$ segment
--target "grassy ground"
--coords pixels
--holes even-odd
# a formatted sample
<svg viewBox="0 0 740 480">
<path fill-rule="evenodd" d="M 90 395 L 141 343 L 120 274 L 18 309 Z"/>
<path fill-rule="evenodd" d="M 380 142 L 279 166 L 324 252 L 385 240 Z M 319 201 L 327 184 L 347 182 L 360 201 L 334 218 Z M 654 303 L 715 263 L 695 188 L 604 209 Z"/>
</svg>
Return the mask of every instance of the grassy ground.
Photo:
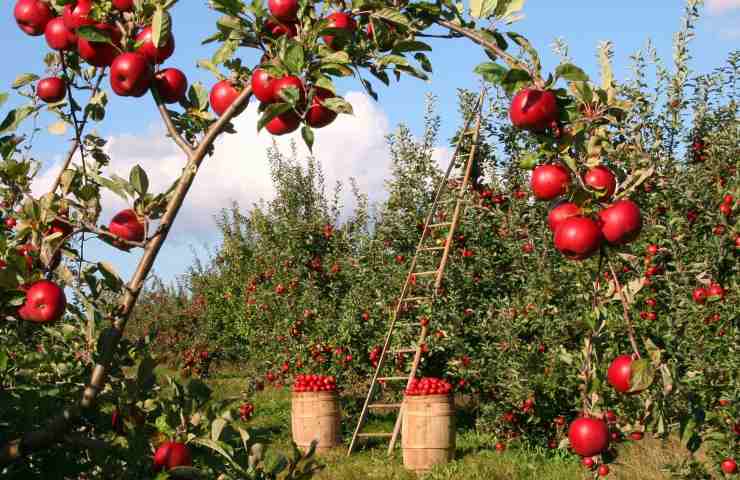
<svg viewBox="0 0 740 480">
<path fill-rule="evenodd" d="M 568 480 L 592 478 L 579 463 L 577 458 L 563 452 L 524 450 L 515 446 L 500 454 L 493 449 L 496 439 L 491 436 L 479 434 L 472 429 L 459 428 L 457 438 L 457 449 L 455 461 L 435 469 L 426 478 L 432 480 L 452 479 L 459 480 Z M 354 426 L 345 421 L 345 446 L 321 457 L 321 462 L 326 466 L 317 478 L 324 480 L 356 480 L 363 479 L 392 480 L 413 479 L 418 477 L 404 470 L 399 449 L 394 457 L 388 458 L 383 444 L 368 445 L 350 457 L 346 457 L 346 446 Z M 623 443 L 618 446 L 618 455 L 615 463 L 610 464 L 611 473 L 608 479 L 639 480 L 654 480 L 671 478 L 663 470 L 666 464 L 679 461 L 682 455 L 679 447 L 675 443 L 648 438 L 639 442 Z M 286 390 L 269 389 L 250 398 L 256 408 L 255 417 L 250 422 L 257 436 L 270 445 L 273 451 L 290 451 L 290 393 Z M 220 396 L 234 397 L 243 391 L 244 382 L 237 378 L 218 378 L 208 382 Z M 388 431 L 392 428 L 393 418 L 389 417 L 367 428 Z"/>
</svg>

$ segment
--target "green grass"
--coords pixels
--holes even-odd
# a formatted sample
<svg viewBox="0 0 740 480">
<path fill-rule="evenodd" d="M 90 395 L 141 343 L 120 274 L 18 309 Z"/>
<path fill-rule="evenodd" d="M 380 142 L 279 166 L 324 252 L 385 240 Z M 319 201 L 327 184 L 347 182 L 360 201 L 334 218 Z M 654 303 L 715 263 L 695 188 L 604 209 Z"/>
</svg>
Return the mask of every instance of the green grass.
<svg viewBox="0 0 740 480">
<path fill-rule="evenodd" d="M 561 451 L 539 451 L 513 446 L 502 453 L 493 450 L 496 440 L 492 435 L 480 434 L 469 428 L 459 427 L 457 438 L 456 460 L 446 465 L 439 466 L 423 478 L 431 480 L 532 480 L 568 480 L 592 478 L 575 457 Z M 355 424 L 346 420 L 343 425 L 345 442 L 343 446 L 320 457 L 324 468 L 316 477 L 322 480 L 391 480 L 414 479 L 418 477 L 403 468 L 400 448 L 391 459 L 386 454 L 386 443 L 379 441 L 374 444 L 366 444 L 349 458 L 345 452 Z M 646 439 L 640 442 L 619 444 L 617 460 L 609 466 L 612 471 L 608 479 L 634 480 L 656 480 L 670 478 L 662 470 L 667 463 L 680 460 L 682 453 L 677 444 L 654 439 Z M 250 422 L 255 438 L 269 445 L 272 452 L 290 452 L 290 392 L 286 389 L 268 389 L 249 398 L 256 406 L 255 416 Z M 217 396 L 235 398 L 244 390 L 245 382 L 237 377 L 220 377 L 209 381 Z M 394 418 L 390 415 L 368 424 L 368 431 L 391 431 Z"/>
</svg>

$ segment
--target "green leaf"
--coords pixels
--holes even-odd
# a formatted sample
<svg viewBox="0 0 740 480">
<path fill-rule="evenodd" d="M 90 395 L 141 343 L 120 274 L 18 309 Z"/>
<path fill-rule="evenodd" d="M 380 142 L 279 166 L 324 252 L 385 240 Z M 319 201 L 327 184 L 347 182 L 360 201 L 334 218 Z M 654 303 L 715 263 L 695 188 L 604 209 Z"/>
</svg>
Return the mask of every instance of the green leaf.
<svg viewBox="0 0 740 480">
<path fill-rule="evenodd" d="M 98 268 L 103 278 L 104 283 L 113 291 L 116 292 L 120 291 L 123 285 L 123 281 L 116 271 L 112 264 L 105 262 L 98 262 Z"/>
<path fill-rule="evenodd" d="M 287 44 L 287 48 L 283 60 L 283 62 L 287 69 L 292 73 L 300 73 L 304 68 L 305 62 L 305 58 L 303 46 L 299 42 L 291 41 Z"/>
<path fill-rule="evenodd" d="M 130 173 L 129 180 L 134 189 L 139 195 L 144 196 L 148 191 L 149 186 L 149 182 L 148 177 L 146 173 L 139 165 L 135 165 L 132 169 Z"/>
<path fill-rule="evenodd" d="M 494 84 L 501 84 L 509 69 L 495 62 L 485 62 L 475 67 L 474 72 L 482 76 L 487 81 Z"/>
<path fill-rule="evenodd" d="M 372 13 L 371 16 L 373 18 L 378 18 L 386 20 L 393 23 L 408 27 L 411 27 L 411 23 L 409 19 L 402 13 L 398 10 L 393 8 L 385 8 Z"/>
<path fill-rule="evenodd" d="M 541 62 L 539 56 L 537 52 L 532 46 L 527 38 L 515 32 L 507 32 L 507 36 L 516 43 L 528 54 L 531 59 L 532 66 L 534 71 L 538 76 L 541 69 Z"/>
<path fill-rule="evenodd" d="M 35 81 L 39 79 L 37 75 L 30 73 L 25 73 L 27 74 L 22 74 L 17 77 L 16 78 L 11 85 L 13 89 L 18 89 Z"/>
<path fill-rule="evenodd" d="M 212 58 L 212 62 L 217 65 L 222 64 L 229 60 L 233 57 L 237 50 L 239 46 L 239 41 L 232 39 L 228 39 L 223 42 L 219 48 L 214 54 Z"/>
<path fill-rule="evenodd" d="M 104 43 L 111 43 L 111 38 L 109 33 L 92 26 L 87 25 L 77 28 L 77 36 L 83 38 L 91 42 Z"/>
<path fill-rule="evenodd" d="M 302 137 L 305 143 L 312 153 L 312 149 L 314 142 L 314 135 L 313 131 L 309 125 L 304 125 L 301 130 Z"/>
<path fill-rule="evenodd" d="M 218 441 L 224 429 L 227 424 L 226 420 L 222 418 L 217 418 L 212 422 L 211 427 L 211 440 Z"/>
<path fill-rule="evenodd" d="M 432 51 L 431 47 L 425 43 L 419 41 L 409 40 L 404 40 L 395 43 L 392 49 L 393 52 L 400 53 L 408 52 L 425 51 Z"/>
<path fill-rule="evenodd" d="M 1 107 L 5 104 L 9 97 L 9 94 L 4 92 L 0 93 L 0 107 Z"/>
<path fill-rule="evenodd" d="M 257 126 L 257 130 L 260 131 L 268 123 L 273 119 L 279 115 L 291 110 L 291 105 L 284 103 L 273 103 L 268 106 L 259 120 Z M 326 102 L 325 100 L 324 104 L 325 106 Z"/>
<path fill-rule="evenodd" d="M 24 120 L 37 110 L 32 106 L 27 106 L 16 109 L 10 110 L 0 125 L 0 133 L 7 133 L 15 131 L 22 121 Z"/>
<path fill-rule="evenodd" d="M 539 154 L 536 152 L 532 152 L 522 157 L 519 161 L 519 167 L 523 169 L 530 170 L 534 169 L 537 164 L 539 160 Z"/>
<path fill-rule="evenodd" d="M 587 74 L 580 68 L 570 63 L 566 63 L 558 66 L 555 73 L 556 77 L 560 77 L 570 81 L 586 82 L 589 78 Z"/>
<path fill-rule="evenodd" d="M 163 9 L 162 5 L 158 5 L 152 20 L 152 43 L 160 48 L 164 46 L 171 32 L 171 18 L 168 12 Z"/>
<path fill-rule="evenodd" d="M 630 384 L 630 388 L 629 392 L 639 392 L 648 388 L 652 383 L 654 378 L 655 372 L 650 363 L 647 359 L 639 359 L 632 362 L 630 366 L 631 371 Z"/>
<path fill-rule="evenodd" d="M 209 94 L 203 84 L 199 82 L 195 82 L 190 88 L 188 94 L 188 98 L 190 103 L 202 111 L 206 111 L 209 106 Z"/>
<path fill-rule="evenodd" d="M 327 99 L 323 100 L 322 105 L 327 108 L 337 113 L 353 115 L 353 109 L 350 103 L 340 97 L 332 97 Z"/>
<path fill-rule="evenodd" d="M 198 68 L 201 68 L 209 71 L 215 75 L 219 80 L 223 80 L 224 78 L 223 76 L 216 66 L 211 60 L 206 59 L 198 60 L 196 64 Z"/>
<path fill-rule="evenodd" d="M 499 4 L 499 0 L 471 0 L 470 7 L 470 12 L 472 17 L 477 18 L 488 18 L 494 14 Z"/>
</svg>

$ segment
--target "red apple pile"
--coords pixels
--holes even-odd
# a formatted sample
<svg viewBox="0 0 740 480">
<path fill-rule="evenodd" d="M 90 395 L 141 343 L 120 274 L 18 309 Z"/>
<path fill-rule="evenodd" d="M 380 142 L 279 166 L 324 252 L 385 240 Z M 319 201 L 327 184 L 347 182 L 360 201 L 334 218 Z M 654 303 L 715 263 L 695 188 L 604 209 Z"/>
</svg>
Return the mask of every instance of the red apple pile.
<svg viewBox="0 0 740 480">
<path fill-rule="evenodd" d="M 453 388 L 451 384 L 440 378 L 428 377 L 424 377 L 419 379 L 413 379 L 411 383 L 407 388 L 405 392 L 405 396 L 417 396 L 440 395 L 447 395 L 451 393 Z"/>
<path fill-rule="evenodd" d="M 293 388 L 293 392 L 297 393 L 314 392 L 336 392 L 337 388 L 336 377 L 311 374 L 300 374 L 295 377 Z"/>
</svg>

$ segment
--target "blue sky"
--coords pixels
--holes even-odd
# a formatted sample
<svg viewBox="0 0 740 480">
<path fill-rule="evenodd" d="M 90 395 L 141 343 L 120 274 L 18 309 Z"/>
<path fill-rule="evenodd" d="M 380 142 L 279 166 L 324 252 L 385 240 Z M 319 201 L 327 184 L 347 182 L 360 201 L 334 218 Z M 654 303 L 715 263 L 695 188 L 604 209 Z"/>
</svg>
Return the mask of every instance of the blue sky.
<svg viewBox="0 0 740 480">
<path fill-rule="evenodd" d="M 545 71 L 552 70 L 557 62 L 549 47 L 555 38 L 561 37 L 569 44 L 571 57 L 590 74 L 597 72 L 595 48 L 601 40 L 612 40 L 615 45 L 615 74 L 622 80 L 629 76 L 629 55 L 643 46 L 649 37 L 653 40 L 661 57 L 670 63 L 673 33 L 679 28 L 684 2 L 677 0 L 654 0 L 650 2 L 630 0 L 616 2 L 529 0 L 525 8 L 526 18 L 513 28 L 527 36 L 542 54 Z M 438 110 L 443 120 L 442 141 L 451 134 L 457 123 L 455 90 L 461 87 L 477 89 L 478 79 L 472 72 L 474 66 L 487 59 L 481 50 L 464 40 L 431 42 L 435 51 L 430 55 L 435 71 L 430 84 L 408 77 L 390 88 L 378 88 L 380 105 L 366 105 L 357 93 L 352 97 L 362 104 L 368 122 L 355 122 L 353 128 L 377 130 L 380 135 L 403 121 L 417 131 L 421 126 L 425 97 L 430 92 L 438 97 Z M 721 65 L 729 52 L 740 45 L 740 0 L 711 0 L 708 10 L 701 21 L 692 47 L 693 57 L 692 66 L 698 71 L 706 71 Z M 205 8 L 206 0 L 182 0 L 172 12 L 177 45 L 175 53 L 166 65 L 182 68 L 191 80 L 199 80 L 209 86 L 214 81 L 210 73 L 195 69 L 196 60 L 210 56 L 213 48 L 200 46 L 200 40 L 213 32 L 216 17 Z M 148 147 L 157 150 L 152 139 L 159 139 L 158 117 L 152 102 L 115 97 L 111 94 L 108 120 L 97 129 L 103 136 L 116 138 L 122 156 Z M 12 17 L 11 1 L 7 0 L 0 21 L 0 44 L 4 45 L 4 67 L 0 72 L 0 91 L 6 91 L 19 72 L 41 73 L 43 57 L 47 50 L 43 38 L 28 37 L 17 28 Z M 187 224 L 200 226 L 183 230 L 175 245 L 161 258 L 156 271 L 168 279 L 187 268 L 192 257 L 191 249 L 216 242 L 212 218 L 216 207 L 200 209 L 193 203 Z M 51 166 L 65 148 L 63 138 L 46 135 L 35 150 L 37 158 Z M 111 252 L 110 247 L 95 246 L 90 252 L 118 264 L 122 273 L 131 272 L 136 256 Z M 361 177 L 370 162 L 376 162 L 383 142 L 376 139 L 368 140 L 368 149 L 350 172 Z M 238 143 L 234 140 L 234 152 L 263 159 L 265 143 Z M 328 128 L 317 134 L 317 144 L 329 152 L 336 138 Z M 167 156 L 166 152 L 150 156 L 144 151 L 140 156 L 150 162 L 141 166 L 157 169 L 157 159 Z M 361 87 L 356 82 L 344 81 L 339 84 L 340 92 L 359 91 Z M 245 180 L 243 188 L 252 192 L 268 191 Z M 211 185 L 201 185 L 206 191 L 219 188 L 217 177 Z M 348 131 L 348 135 L 368 136 L 375 132 Z M 329 169 L 338 170 L 337 177 L 341 179 L 342 168 L 329 164 Z M 243 58 L 254 62 L 258 58 L 249 52 Z M 136 138 L 147 139 L 145 143 L 136 143 Z M 2 110 L 18 102 L 10 101 Z"/>
</svg>

